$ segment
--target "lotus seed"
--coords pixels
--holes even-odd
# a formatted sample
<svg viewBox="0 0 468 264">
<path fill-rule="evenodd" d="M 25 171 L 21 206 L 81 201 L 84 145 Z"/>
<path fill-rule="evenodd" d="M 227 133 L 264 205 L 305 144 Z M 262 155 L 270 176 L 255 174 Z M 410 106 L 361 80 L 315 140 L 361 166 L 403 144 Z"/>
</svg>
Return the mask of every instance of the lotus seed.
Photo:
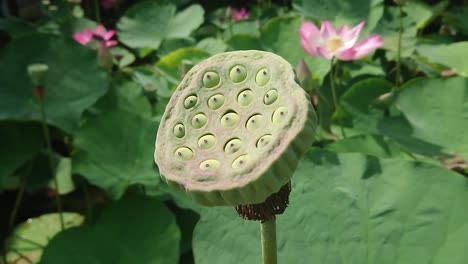
<svg viewBox="0 0 468 264">
<path fill-rule="evenodd" d="M 178 138 L 181 138 L 185 136 L 185 128 L 183 124 L 180 123 L 175 125 L 173 131 L 174 135 Z"/>
<path fill-rule="evenodd" d="M 194 107 L 197 104 L 198 100 L 197 96 L 193 95 L 191 95 L 187 97 L 184 101 L 184 106 L 186 109 L 190 109 Z"/>
<path fill-rule="evenodd" d="M 268 134 L 263 136 L 257 141 L 256 147 L 257 145 L 257 148 L 262 148 L 268 144 L 271 140 L 272 139 L 272 135 Z"/>
<path fill-rule="evenodd" d="M 248 131 L 252 131 L 258 129 L 262 123 L 263 119 L 263 117 L 261 114 L 257 114 L 252 116 L 247 120 L 246 124 L 246 128 Z"/>
<path fill-rule="evenodd" d="M 256 75 L 255 82 L 260 86 L 264 86 L 269 81 L 271 76 L 270 75 L 270 70 L 267 68 L 263 68 L 259 70 Z"/>
<path fill-rule="evenodd" d="M 175 152 L 175 156 L 180 160 L 185 161 L 190 160 L 193 156 L 193 152 L 190 148 L 186 147 L 179 147 Z"/>
<path fill-rule="evenodd" d="M 249 159 L 250 158 L 248 154 L 243 154 L 245 155 L 242 155 L 237 158 L 233 161 L 232 166 L 234 168 L 238 168 L 244 165 L 245 165 L 245 164 Z"/>
<path fill-rule="evenodd" d="M 285 107 L 278 107 L 274 112 L 272 116 L 272 121 L 274 124 L 278 124 L 283 121 L 286 117 L 288 113 L 288 109 Z"/>
<path fill-rule="evenodd" d="M 209 159 L 200 163 L 200 169 L 205 170 L 214 170 L 220 167 L 220 162 L 217 160 L 213 159 Z"/>
<path fill-rule="evenodd" d="M 200 138 L 198 141 L 198 146 L 202 149 L 209 149 L 213 147 L 216 143 L 216 139 L 214 135 L 210 134 L 206 134 L 201 137 Z"/>
<path fill-rule="evenodd" d="M 276 89 L 271 89 L 265 94 L 264 99 L 264 103 L 267 105 L 269 105 L 273 103 L 277 100 L 278 96 L 278 93 Z"/>
<path fill-rule="evenodd" d="M 238 83 L 243 81 L 246 79 L 247 75 L 247 71 L 245 67 L 240 65 L 235 65 L 230 71 L 229 75 L 231 79 L 234 83 Z"/>
<path fill-rule="evenodd" d="M 253 93 L 250 89 L 243 90 L 245 91 L 240 92 L 237 98 L 238 103 L 243 106 L 247 106 L 248 105 L 252 102 L 254 98 L 254 94 Z"/>
<path fill-rule="evenodd" d="M 223 105 L 225 100 L 224 95 L 220 94 L 216 94 L 212 96 L 208 99 L 208 107 L 213 110 L 215 110 L 219 108 Z"/>
<path fill-rule="evenodd" d="M 206 72 L 203 77 L 203 81 L 202 79 L 203 85 L 207 88 L 212 88 L 218 85 L 220 81 L 220 78 L 218 73 L 210 71 L 211 72 Z"/>
<path fill-rule="evenodd" d="M 236 138 L 229 140 L 226 144 L 224 148 L 224 151 L 229 154 L 237 152 L 242 146 L 242 142 L 240 139 Z"/>
<path fill-rule="evenodd" d="M 192 120 L 192 126 L 196 129 L 198 129 L 202 127 L 207 123 L 207 119 L 206 115 L 202 113 L 199 113 L 195 115 Z"/>
<path fill-rule="evenodd" d="M 237 113 L 233 112 L 228 112 L 222 116 L 221 120 L 221 124 L 225 127 L 231 127 L 235 126 L 238 122 L 239 120 L 239 116 Z"/>
</svg>

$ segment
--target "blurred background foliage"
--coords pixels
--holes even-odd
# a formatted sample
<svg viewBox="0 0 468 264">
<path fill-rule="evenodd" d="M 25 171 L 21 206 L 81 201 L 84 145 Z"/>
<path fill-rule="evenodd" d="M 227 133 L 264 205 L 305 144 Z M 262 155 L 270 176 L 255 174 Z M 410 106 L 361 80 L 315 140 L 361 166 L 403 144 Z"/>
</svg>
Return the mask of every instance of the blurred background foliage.
<svg viewBox="0 0 468 264">
<path fill-rule="evenodd" d="M 240 220 L 233 208 L 201 208 L 181 193 L 171 190 L 160 179 L 153 157 L 155 134 L 166 104 L 181 79 L 192 66 L 216 53 L 235 50 L 260 49 L 280 54 L 295 68 L 302 86 L 310 95 L 320 121 L 316 141 L 294 174 L 290 208 L 278 220 L 279 258 L 281 263 L 468 263 L 468 211 L 465 206 L 468 199 L 468 8 L 467 0 L 422 1 L 410 0 L 287 0 L 283 1 L 97 0 L 5 0 L 1 2 L 0 31 L 0 211 L 1 263 L 260 263 L 259 223 Z M 298 30 L 303 20 L 319 23 L 326 18 L 336 27 L 346 24 L 351 27 L 366 20 L 363 34 L 380 34 L 385 45 L 362 60 L 339 62 L 332 77 L 329 60 L 309 56 L 301 47 Z M 111 38 L 119 44 L 104 49 L 78 43 L 73 37 L 77 32 L 94 29 L 100 24 L 117 33 Z M 31 63 L 43 63 L 49 66 L 43 102 L 35 93 L 26 69 Z M 331 105 L 330 78 L 335 76 L 340 108 Z M 46 127 L 50 134 L 51 153 L 42 126 L 41 108 L 46 114 Z M 247 9 L 248 15 L 239 19 L 233 17 L 233 10 Z M 57 200 L 65 213 L 59 217 Z"/>
</svg>

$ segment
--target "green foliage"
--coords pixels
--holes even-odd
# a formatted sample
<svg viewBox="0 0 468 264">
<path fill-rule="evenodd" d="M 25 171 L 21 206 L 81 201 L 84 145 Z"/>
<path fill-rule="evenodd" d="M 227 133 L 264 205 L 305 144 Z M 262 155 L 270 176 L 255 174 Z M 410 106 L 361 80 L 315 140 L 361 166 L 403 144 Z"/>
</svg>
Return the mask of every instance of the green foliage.
<svg viewBox="0 0 468 264">
<path fill-rule="evenodd" d="M 38 263 L 40 261 L 44 248 L 55 235 L 61 231 L 60 219 L 60 215 L 56 213 L 51 213 L 32 218 L 18 226 L 13 232 L 6 242 L 6 252 L 7 250 L 6 258 L 9 263 L 15 263 L 21 261 L 23 255 L 25 256 L 34 263 Z M 65 228 L 69 228 L 80 225 L 84 222 L 84 217 L 76 213 L 64 213 L 63 216 Z"/>
<path fill-rule="evenodd" d="M 188 37 L 192 31 L 199 27 L 203 21 L 204 10 L 201 6 L 196 4 L 191 6 L 180 12 L 176 13 L 176 6 L 168 3 L 159 3 L 156 1 L 146 1 L 138 4 L 127 10 L 117 24 L 118 32 L 120 40 L 127 45 L 133 48 L 146 48 L 157 49 L 165 38 L 181 38 Z"/>
<path fill-rule="evenodd" d="M 155 199 L 135 197 L 131 199 L 125 199 L 110 205 L 102 210 L 94 223 L 62 232 L 52 239 L 45 251 L 40 263 L 52 264 L 57 263 L 132 263 L 165 264 L 178 263 L 180 233 L 173 214 L 161 203 Z"/>
<path fill-rule="evenodd" d="M 140 1 L 119 0 L 111 8 L 104 8 L 103 2 L 55 0 L 35 4 L 19 0 L 13 9 L 9 1 L 2 6 L 0 24 L 0 217 L 4 224 L 14 219 L 13 226 L 3 225 L 0 235 L 9 236 L 5 244 L 7 263 L 153 263 L 260 263 L 259 223 L 243 221 L 232 208 L 201 208 L 184 193 L 174 190 L 161 180 L 154 159 L 156 131 L 167 104 L 180 81 L 192 67 L 214 54 L 239 50 L 261 50 L 273 52 L 283 57 L 297 70 L 302 59 L 308 67 L 296 81 L 307 80 L 306 90 L 320 120 L 315 143 L 300 165 L 294 177 L 289 208 L 277 220 L 279 263 L 423 263 L 468 264 L 468 216 L 465 204 L 468 199 L 468 126 L 468 6 L 462 1 L 305 0 L 279 1 L 229 1 L 152 0 Z M 311 21 L 319 27 L 325 18 L 338 28 L 346 24 L 350 29 L 362 21 L 367 22 L 357 41 L 373 34 L 381 35 L 384 45 L 361 60 L 333 61 L 305 53 L 298 30 L 304 21 Z M 103 36 L 93 36 L 85 46 L 73 39 L 77 32 L 94 31 L 99 24 L 117 33 L 110 39 L 118 43 L 107 50 L 103 45 Z M 46 64 L 49 69 L 44 88 L 44 98 L 28 77 L 27 67 L 32 64 Z M 56 198 L 61 200 L 67 227 L 87 224 L 61 232 Z M 231 8 L 246 8 L 249 17 L 235 22 Z M 41 106 L 45 106 L 46 124 L 42 127 Z M 336 88 L 337 108 L 334 103 L 331 82 Z M 44 126 L 50 137 L 50 149 L 44 133 Z M 54 176 L 60 186 L 57 194 Z M 113 63 L 103 69 L 105 61 Z"/>
<path fill-rule="evenodd" d="M 444 149 L 447 153 L 454 154 L 458 154 L 468 159 L 468 140 L 465 134 L 468 128 L 468 123 L 466 119 L 468 112 L 466 100 L 466 95 L 468 91 L 468 80 L 464 78 L 448 78 L 446 79 L 419 79 L 408 83 L 398 97 L 397 103 L 413 128 L 412 136 L 439 146 Z"/>
<path fill-rule="evenodd" d="M 347 24 L 352 26 L 356 25 L 362 21 L 367 21 L 368 30 L 372 29 L 382 16 L 384 4 L 382 0 L 361 0 L 357 1 L 351 0 L 327 0 L 293 0 L 293 6 L 300 11 L 303 16 L 317 20 L 328 20 L 334 24 L 338 25 Z"/>
<path fill-rule="evenodd" d="M 299 166 L 293 178 L 292 192 L 290 198 L 291 204 L 283 215 L 278 216 L 277 223 L 278 228 L 279 262 L 299 263 L 446 263 L 449 259 L 454 263 L 461 263 L 467 259 L 466 251 L 460 250 L 461 237 L 468 235 L 468 212 L 462 208 L 468 196 L 466 189 L 468 180 L 462 176 L 434 165 L 397 159 L 381 159 L 360 154 L 337 154 L 320 151 L 313 151 L 308 153 Z M 234 208 L 208 208 L 202 212 L 201 219 L 194 232 L 194 255 L 196 263 L 260 263 L 259 223 L 250 221 L 242 221 L 236 214 Z"/>
<path fill-rule="evenodd" d="M 153 166 L 153 158 L 154 146 L 147 143 L 154 140 L 157 125 L 149 119 L 121 110 L 116 110 L 104 113 L 89 120 L 77 131 L 74 143 L 79 150 L 73 157 L 74 166 L 73 171 L 83 176 L 92 183 L 106 190 L 111 197 L 116 199 L 121 197 L 128 186 L 137 183 L 146 184 L 151 186 L 159 184 L 159 179 Z"/>
<path fill-rule="evenodd" d="M 73 131 L 77 128 L 82 112 L 91 105 L 106 92 L 107 88 L 105 73 L 97 62 L 95 53 L 70 40 L 50 35 L 40 34 L 31 34 L 14 39 L 0 52 L 0 92 L 1 96 L 0 103 L 0 120 L 9 119 L 36 120 L 40 118 L 39 102 L 34 97 L 33 86 L 28 77 L 26 71 L 27 65 L 34 63 L 43 63 L 48 65 L 49 71 L 46 87 L 45 109 L 49 123 L 69 132 Z"/>
</svg>

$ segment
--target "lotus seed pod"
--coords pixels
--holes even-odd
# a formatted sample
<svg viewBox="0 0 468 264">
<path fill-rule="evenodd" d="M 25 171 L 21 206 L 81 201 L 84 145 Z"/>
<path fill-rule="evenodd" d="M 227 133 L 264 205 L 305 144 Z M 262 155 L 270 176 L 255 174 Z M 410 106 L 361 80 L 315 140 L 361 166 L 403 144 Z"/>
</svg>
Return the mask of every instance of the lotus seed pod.
<svg viewBox="0 0 468 264">
<path fill-rule="evenodd" d="M 27 70 L 29 77 L 34 85 L 35 86 L 44 86 L 47 78 L 49 68 L 48 65 L 44 64 L 32 64 L 28 65 Z"/>
<path fill-rule="evenodd" d="M 171 187 L 184 191 L 196 202 L 209 206 L 231 205 L 235 206 L 264 203 L 272 194 L 280 192 L 286 187 L 301 157 L 313 142 L 316 124 L 315 113 L 306 93 L 295 81 L 295 76 L 291 65 L 282 58 L 272 53 L 260 51 L 237 51 L 218 54 L 194 66 L 184 77 L 168 103 L 157 133 L 155 159 L 161 175 Z M 187 98 L 197 98 L 197 103 L 187 103 Z"/>
</svg>

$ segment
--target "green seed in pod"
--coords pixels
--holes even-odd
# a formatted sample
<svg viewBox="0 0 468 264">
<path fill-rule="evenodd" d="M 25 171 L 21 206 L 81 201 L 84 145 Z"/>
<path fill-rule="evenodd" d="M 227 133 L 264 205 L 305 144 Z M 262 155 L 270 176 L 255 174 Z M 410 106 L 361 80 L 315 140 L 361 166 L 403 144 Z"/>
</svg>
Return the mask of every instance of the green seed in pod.
<svg viewBox="0 0 468 264">
<path fill-rule="evenodd" d="M 174 135 L 178 138 L 181 138 L 185 136 L 185 126 L 183 124 L 179 123 L 175 125 L 173 131 Z"/>
<path fill-rule="evenodd" d="M 197 113 L 192 119 L 192 126 L 196 129 L 198 129 L 204 126 L 207 122 L 207 117 L 206 115 L 202 113 Z"/>
<path fill-rule="evenodd" d="M 264 99 L 264 103 L 267 105 L 269 105 L 275 102 L 278 98 L 278 93 L 276 89 L 271 89 L 265 94 Z"/>
<path fill-rule="evenodd" d="M 271 77 L 270 70 L 267 68 L 263 68 L 259 70 L 256 75 L 255 81 L 259 86 L 263 86 L 267 84 Z"/>
<path fill-rule="evenodd" d="M 205 170 L 214 170 L 220 167 L 220 162 L 218 160 L 214 159 L 209 159 L 200 163 L 200 169 Z"/>
<path fill-rule="evenodd" d="M 208 107 L 213 110 L 219 109 L 224 103 L 225 99 L 224 95 L 220 94 L 216 94 L 212 96 L 208 99 Z"/>
<path fill-rule="evenodd" d="M 175 151 L 175 155 L 179 160 L 186 161 L 191 160 L 193 156 L 193 152 L 190 148 L 186 147 L 180 147 Z"/>
<path fill-rule="evenodd" d="M 253 100 L 254 98 L 254 94 L 251 89 L 247 89 L 245 90 L 244 90 L 238 94 L 237 100 L 240 105 L 245 106 L 249 105 Z"/>
<path fill-rule="evenodd" d="M 238 122 L 240 117 L 239 116 L 236 112 L 228 112 L 222 116 L 221 121 L 222 126 L 227 127 L 231 127 L 235 126 Z"/>
<path fill-rule="evenodd" d="M 245 67 L 241 65 L 237 65 L 232 68 L 231 69 L 229 75 L 230 79 L 235 83 L 237 83 L 241 82 L 245 80 L 247 76 L 247 71 Z"/>
<path fill-rule="evenodd" d="M 282 122 L 286 117 L 288 113 L 288 109 L 287 108 L 283 106 L 284 107 L 280 107 L 275 110 L 272 116 L 272 121 L 274 124 L 278 124 Z"/>
<path fill-rule="evenodd" d="M 234 168 L 239 168 L 246 165 L 247 162 L 249 161 L 250 157 L 248 154 L 245 154 L 240 156 L 233 161 L 232 166 Z"/>
<path fill-rule="evenodd" d="M 209 71 L 204 74 L 202 82 L 205 87 L 208 88 L 212 88 L 218 85 L 220 81 L 220 78 L 218 73 L 211 71 Z"/>
<path fill-rule="evenodd" d="M 265 135 L 260 138 L 259 139 L 256 144 L 257 148 L 259 148 L 259 149 L 264 147 L 271 141 L 272 137 L 273 136 L 268 134 L 266 135 Z"/>
<path fill-rule="evenodd" d="M 199 138 L 198 142 L 198 146 L 202 149 L 209 149 L 213 147 L 216 143 L 216 138 L 214 135 L 210 134 L 206 134 Z"/>
<path fill-rule="evenodd" d="M 259 128 L 261 125 L 263 121 L 263 117 L 261 114 L 257 114 L 252 116 L 247 120 L 246 125 L 246 129 L 249 131 L 253 131 Z"/>
<path fill-rule="evenodd" d="M 241 140 L 237 138 L 232 138 L 234 139 L 229 140 L 226 144 L 224 148 L 224 150 L 225 152 L 231 154 L 229 153 L 234 153 L 238 151 L 242 146 L 243 145 Z"/>
<path fill-rule="evenodd" d="M 190 109 L 192 108 L 196 105 L 198 101 L 198 97 L 194 95 L 191 95 L 187 97 L 184 101 L 184 105 L 185 109 Z"/>
</svg>

